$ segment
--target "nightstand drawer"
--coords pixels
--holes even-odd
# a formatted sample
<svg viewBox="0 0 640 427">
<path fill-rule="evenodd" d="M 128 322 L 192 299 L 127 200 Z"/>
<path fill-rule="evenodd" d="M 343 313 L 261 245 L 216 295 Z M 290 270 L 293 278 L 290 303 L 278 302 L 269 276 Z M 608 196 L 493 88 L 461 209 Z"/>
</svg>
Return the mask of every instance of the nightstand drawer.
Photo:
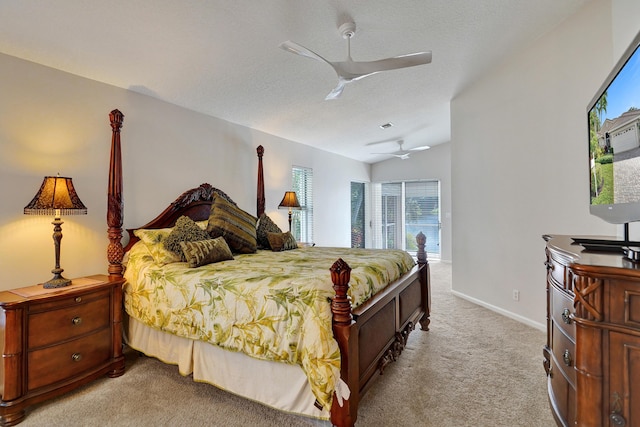
<svg viewBox="0 0 640 427">
<path fill-rule="evenodd" d="M 56 309 L 51 309 L 53 303 L 35 305 L 28 317 L 28 348 L 32 349 L 65 341 L 108 326 L 110 322 L 110 295 L 108 291 L 92 294 L 87 294 L 77 297 L 64 299 L 55 303 Z M 45 308 L 51 311 L 34 312 Z"/>
<path fill-rule="evenodd" d="M 75 377 L 84 371 L 89 370 L 109 361 L 112 349 L 112 328 L 106 328 L 100 332 L 55 346 L 29 352 L 28 359 L 27 386 L 29 391 L 67 379 Z"/>
</svg>

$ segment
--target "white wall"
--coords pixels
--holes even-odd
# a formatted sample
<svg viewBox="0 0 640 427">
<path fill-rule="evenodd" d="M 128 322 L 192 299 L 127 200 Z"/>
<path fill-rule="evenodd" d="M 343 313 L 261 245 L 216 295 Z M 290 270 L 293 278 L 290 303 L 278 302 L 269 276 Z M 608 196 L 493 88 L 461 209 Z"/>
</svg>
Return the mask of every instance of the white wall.
<svg viewBox="0 0 640 427">
<path fill-rule="evenodd" d="M 590 3 L 555 29 L 492 70 L 488 75 L 459 94 L 452 102 L 452 124 L 453 266 L 453 288 L 457 293 L 542 328 L 544 324 L 546 302 L 543 234 L 572 234 L 616 235 L 616 227 L 590 215 L 588 209 L 586 106 L 612 67 L 612 4 L 608 1 L 595 1 Z M 513 289 L 520 290 L 520 302 L 512 300 Z"/>
<path fill-rule="evenodd" d="M 391 159 L 373 164 L 371 168 L 371 182 L 380 182 L 410 180 L 439 180 L 441 184 L 441 253 L 441 261 L 452 261 L 451 238 L 452 223 L 451 218 L 451 143 L 447 143 L 434 146 L 429 150 L 412 153 L 408 160 Z"/>
<path fill-rule="evenodd" d="M 59 174 L 72 177 L 80 198 L 88 208 L 88 215 L 63 217 L 61 252 L 61 266 L 69 278 L 107 272 L 106 194 L 111 130 L 107 113 L 118 107 L 125 115 L 122 133 L 125 216 L 124 228 L 142 225 L 156 215 L 185 190 L 207 182 L 225 191 L 245 210 L 255 214 L 257 158 L 255 148 L 261 144 L 265 147 L 264 163 L 267 213 L 285 230 L 287 226 L 286 211 L 276 209 L 285 191 L 291 188 L 291 165 L 311 167 L 314 173 L 315 242 L 327 246 L 350 246 L 350 181 L 369 181 L 369 165 L 288 141 L 131 92 L 0 54 L 0 195 L 0 270 L 3 274 L 0 290 L 34 284 L 49 279 L 54 266 L 53 227 L 49 217 L 23 215 L 23 208 L 36 193 L 45 175 Z"/>
</svg>

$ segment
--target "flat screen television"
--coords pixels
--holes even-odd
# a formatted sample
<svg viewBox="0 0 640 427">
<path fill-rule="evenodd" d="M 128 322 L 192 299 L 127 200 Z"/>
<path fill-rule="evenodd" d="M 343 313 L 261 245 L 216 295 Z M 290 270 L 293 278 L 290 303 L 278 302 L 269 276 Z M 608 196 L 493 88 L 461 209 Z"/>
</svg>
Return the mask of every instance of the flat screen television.
<svg viewBox="0 0 640 427">
<path fill-rule="evenodd" d="M 590 213 L 610 223 L 625 224 L 625 240 L 628 240 L 628 222 L 640 221 L 640 31 L 622 56 L 587 107 L 587 115 L 589 134 L 589 172 L 590 194 Z"/>
</svg>

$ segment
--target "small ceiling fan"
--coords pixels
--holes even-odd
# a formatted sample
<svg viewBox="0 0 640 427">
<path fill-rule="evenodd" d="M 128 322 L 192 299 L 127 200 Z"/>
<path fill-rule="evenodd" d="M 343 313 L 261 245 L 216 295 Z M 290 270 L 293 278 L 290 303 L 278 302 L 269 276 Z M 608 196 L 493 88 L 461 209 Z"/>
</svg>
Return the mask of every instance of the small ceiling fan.
<svg viewBox="0 0 640 427">
<path fill-rule="evenodd" d="M 409 149 L 403 149 L 404 140 L 397 141 L 399 148 L 397 151 L 389 153 L 371 153 L 374 154 L 378 154 L 391 155 L 400 159 L 405 160 L 409 158 L 411 153 L 413 152 L 426 150 L 430 148 L 430 146 L 424 146 L 416 147 Z"/>
<path fill-rule="evenodd" d="M 289 52 L 329 64 L 334 70 L 338 77 L 338 84 L 324 99 L 329 100 L 338 98 L 342 93 L 346 84 L 363 78 L 379 72 L 427 64 L 431 63 L 432 57 L 431 51 L 421 52 L 404 55 L 373 61 L 363 62 L 353 61 L 351 57 L 350 40 L 355 35 L 356 27 L 354 22 L 346 22 L 339 27 L 339 31 L 343 38 L 347 39 L 347 57 L 345 61 L 337 62 L 331 62 L 314 52 L 298 44 L 291 41 L 286 41 L 280 44 L 280 48 Z"/>
</svg>

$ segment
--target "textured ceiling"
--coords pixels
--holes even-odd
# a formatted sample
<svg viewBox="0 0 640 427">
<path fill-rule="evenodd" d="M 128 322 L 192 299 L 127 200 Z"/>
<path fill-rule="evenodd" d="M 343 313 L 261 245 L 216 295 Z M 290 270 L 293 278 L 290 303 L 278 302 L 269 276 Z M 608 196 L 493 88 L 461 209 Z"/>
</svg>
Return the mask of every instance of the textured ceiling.
<svg viewBox="0 0 640 427">
<path fill-rule="evenodd" d="M 396 140 L 404 139 L 406 148 L 443 143 L 450 140 L 449 103 L 460 90 L 514 52 L 530 43 L 574 13 L 590 0 L 358 0 L 348 1 L 312 0 L 200 0 L 112 0 L 108 1 L 62 0 L 47 3 L 40 0 L 1 0 L 0 5 L 0 52 L 140 93 L 300 143 L 371 163 L 391 157 L 371 153 L 396 151 Z M 333 61 L 346 59 L 346 42 L 337 31 L 339 24 L 352 19 L 358 27 L 350 47 L 354 61 L 366 61 L 426 50 L 434 52 L 432 64 L 377 74 L 348 85 L 340 99 L 325 102 L 324 98 L 335 86 L 338 78 L 328 65 L 288 53 L 277 47 L 283 41 L 292 40 Z M 394 126 L 383 131 L 378 125 L 392 122 Z"/>
</svg>

